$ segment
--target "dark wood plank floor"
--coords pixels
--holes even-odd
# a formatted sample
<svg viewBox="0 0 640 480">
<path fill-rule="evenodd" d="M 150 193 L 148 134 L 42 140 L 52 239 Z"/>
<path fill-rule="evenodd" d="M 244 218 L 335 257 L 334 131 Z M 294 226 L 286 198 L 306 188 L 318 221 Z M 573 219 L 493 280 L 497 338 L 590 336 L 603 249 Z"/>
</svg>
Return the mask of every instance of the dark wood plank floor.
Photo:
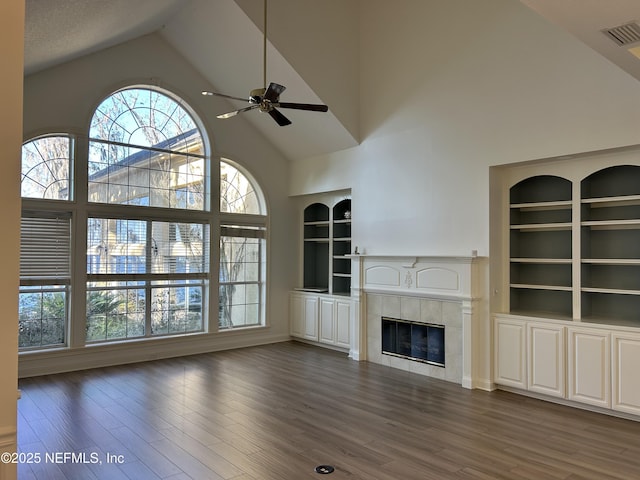
<svg viewBox="0 0 640 480">
<path fill-rule="evenodd" d="M 285 343 L 240 350 L 21 380 L 22 398 L 19 402 L 19 451 L 40 458 L 40 463 L 19 465 L 19 479 L 167 479 L 300 480 L 316 478 L 361 480 L 526 479 L 640 479 L 640 423 L 548 403 L 504 392 L 468 391 L 456 385 L 376 365 L 349 361 L 344 354 L 296 343 Z M 335 472 L 327 476 L 313 472 L 321 463 L 335 466 Z"/>
</svg>

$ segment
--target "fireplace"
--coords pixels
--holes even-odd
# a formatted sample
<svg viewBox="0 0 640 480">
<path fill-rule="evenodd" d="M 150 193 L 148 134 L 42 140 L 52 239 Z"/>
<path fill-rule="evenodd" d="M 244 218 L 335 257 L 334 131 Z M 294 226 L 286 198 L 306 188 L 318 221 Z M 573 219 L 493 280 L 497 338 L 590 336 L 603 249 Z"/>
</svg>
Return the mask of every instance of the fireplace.
<svg viewBox="0 0 640 480">
<path fill-rule="evenodd" d="M 382 329 L 381 333 L 382 345 L 382 354 L 395 356 L 442 367 L 445 366 L 445 326 L 397 319 L 382 316 Z"/>
<path fill-rule="evenodd" d="M 479 331 L 476 325 L 480 271 L 481 261 L 474 253 L 471 257 L 420 257 L 361 255 L 352 255 L 352 331 L 354 335 L 350 349 L 350 357 L 359 360 L 364 360 L 414 373 L 457 383 L 467 388 L 475 388 L 473 357 L 478 340 L 473 336 L 474 331 Z"/>
</svg>

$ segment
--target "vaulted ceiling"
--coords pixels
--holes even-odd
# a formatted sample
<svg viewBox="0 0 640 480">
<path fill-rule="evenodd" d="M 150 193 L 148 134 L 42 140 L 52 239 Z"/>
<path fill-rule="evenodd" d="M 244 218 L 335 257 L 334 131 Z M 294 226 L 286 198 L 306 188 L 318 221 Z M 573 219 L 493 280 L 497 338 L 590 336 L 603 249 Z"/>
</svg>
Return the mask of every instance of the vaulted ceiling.
<svg viewBox="0 0 640 480">
<path fill-rule="evenodd" d="M 640 0 L 522 0 L 520 1 L 551 22 L 572 34 L 580 40 L 640 81 Z M 620 33 L 613 32 L 613 35 L 625 41 L 622 45 L 606 32 L 621 26 L 626 26 Z"/>
<path fill-rule="evenodd" d="M 202 89 L 210 89 L 245 98 L 249 91 L 262 86 L 262 43 L 263 13 L 261 0 L 26 0 L 25 57 L 25 76 L 156 31 L 210 82 Z M 328 114 L 287 110 L 287 116 L 293 120 L 293 126 L 280 127 L 260 115 L 246 115 L 246 119 L 290 159 L 306 158 L 352 147 L 360 142 L 358 125 L 360 80 L 358 72 L 359 40 L 359 13 L 368 0 L 269 0 L 267 80 L 287 85 L 282 101 L 328 104 L 331 109 Z M 640 81 L 640 59 L 629 51 L 634 47 L 640 47 L 640 41 L 620 47 L 601 31 L 640 19 L 640 0 L 520 0 L 523 4 L 575 36 Z M 229 101 L 229 111 L 239 107 L 238 102 Z"/>
</svg>

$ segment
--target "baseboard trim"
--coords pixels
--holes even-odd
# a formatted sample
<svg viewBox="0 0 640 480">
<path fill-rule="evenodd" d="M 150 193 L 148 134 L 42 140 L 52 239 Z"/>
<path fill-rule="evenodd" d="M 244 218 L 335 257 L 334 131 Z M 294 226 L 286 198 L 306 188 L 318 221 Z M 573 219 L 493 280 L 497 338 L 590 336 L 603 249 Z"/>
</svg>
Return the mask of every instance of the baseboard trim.
<svg viewBox="0 0 640 480">
<path fill-rule="evenodd" d="M 267 330 L 244 330 L 214 334 L 203 334 L 184 337 L 161 338 L 142 341 L 95 345 L 74 349 L 59 349 L 52 351 L 21 353 L 19 357 L 18 376 L 22 378 L 126 364 L 192 355 L 290 341 L 289 334 L 274 334 Z"/>
<path fill-rule="evenodd" d="M 620 418 L 633 421 L 640 422 L 640 416 L 607 408 L 599 407 L 552 396 L 537 393 L 506 386 L 502 385 L 496 385 L 496 389 L 520 395 L 538 400 L 545 401 L 569 407 Z"/>
<path fill-rule="evenodd" d="M 13 454 L 17 453 L 17 431 L 15 426 L 5 426 L 0 428 L 0 452 Z M 17 478 L 17 463 L 11 462 L 3 462 L 0 463 L 0 480 L 8 480 Z"/>
</svg>

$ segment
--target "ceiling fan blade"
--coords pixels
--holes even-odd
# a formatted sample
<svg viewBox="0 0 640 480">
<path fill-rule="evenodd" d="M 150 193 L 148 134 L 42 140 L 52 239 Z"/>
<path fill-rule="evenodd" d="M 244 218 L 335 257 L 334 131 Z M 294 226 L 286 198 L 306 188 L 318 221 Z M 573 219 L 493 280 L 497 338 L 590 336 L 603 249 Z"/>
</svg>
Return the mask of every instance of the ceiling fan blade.
<svg viewBox="0 0 640 480">
<path fill-rule="evenodd" d="M 328 112 L 328 106 L 320 104 L 309 104 L 299 103 L 281 102 L 277 104 L 278 107 L 285 108 L 303 110 L 311 111 L 324 112 Z"/>
<path fill-rule="evenodd" d="M 287 87 L 271 82 L 267 88 L 264 94 L 264 99 L 269 101 L 273 103 L 277 102 L 281 93 L 287 88 Z"/>
<path fill-rule="evenodd" d="M 202 95 L 207 96 L 217 96 L 230 99 L 243 101 L 246 102 L 248 101 L 247 98 L 242 98 L 228 95 L 220 93 L 208 91 L 202 91 Z"/>
<path fill-rule="evenodd" d="M 281 126 L 286 126 L 291 124 L 292 122 L 280 112 L 274 108 L 268 111 L 268 112 L 271 117 Z"/>
<path fill-rule="evenodd" d="M 257 105 L 252 105 L 241 109 L 223 114 L 217 115 L 217 118 L 222 119 L 230 118 L 240 113 L 259 108 L 260 104 L 255 104 Z"/>
</svg>

